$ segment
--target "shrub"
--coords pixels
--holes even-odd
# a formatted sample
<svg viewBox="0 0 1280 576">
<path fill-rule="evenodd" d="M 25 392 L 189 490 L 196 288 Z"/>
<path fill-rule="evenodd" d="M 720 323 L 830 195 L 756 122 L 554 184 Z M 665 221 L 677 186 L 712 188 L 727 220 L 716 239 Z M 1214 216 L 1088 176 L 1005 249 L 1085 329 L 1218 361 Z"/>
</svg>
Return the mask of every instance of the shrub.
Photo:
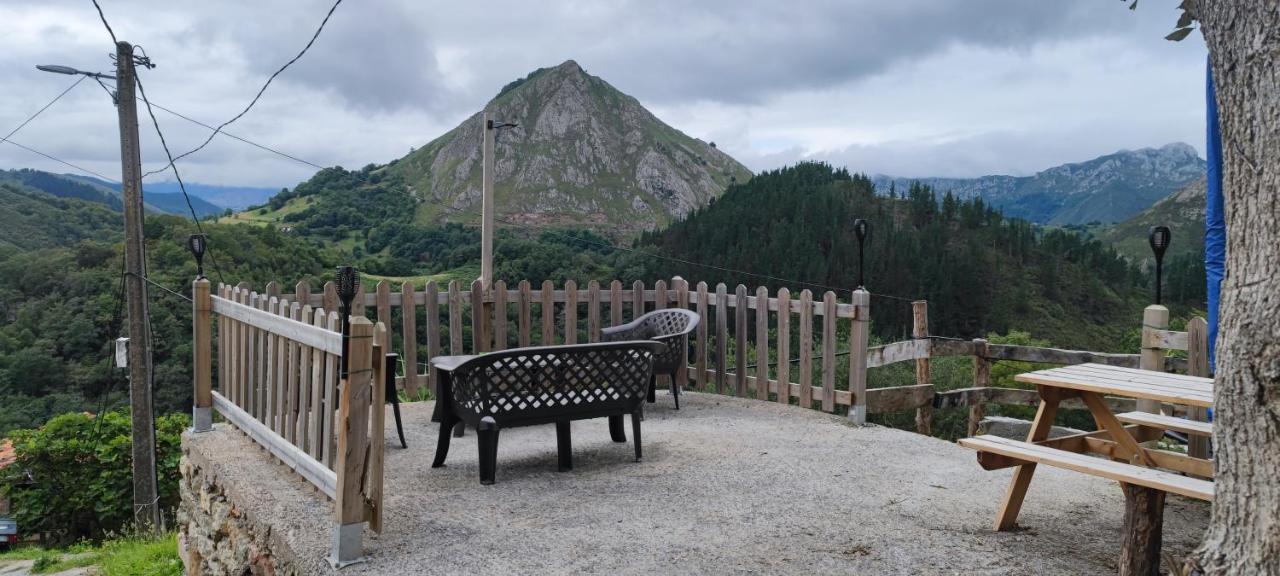
<svg viewBox="0 0 1280 576">
<path fill-rule="evenodd" d="M 68 413 L 54 418 L 38 429 L 16 430 L 11 436 L 17 461 L 0 473 L 0 482 L 8 486 L 13 514 L 23 532 L 40 534 L 45 543 L 51 545 L 65 544 L 83 539 L 100 540 L 108 533 L 120 533 L 131 523 L 133 514 L 130 421 L 128 413 L 116 411 L 98 417 L 82 413 Z M 178 502 L 177 483 L 181 433 L 190 423 L 185 413 L 158 417 L 156 426 L 157 474 L 161 510 L 173 510 Z"/>
</svg>

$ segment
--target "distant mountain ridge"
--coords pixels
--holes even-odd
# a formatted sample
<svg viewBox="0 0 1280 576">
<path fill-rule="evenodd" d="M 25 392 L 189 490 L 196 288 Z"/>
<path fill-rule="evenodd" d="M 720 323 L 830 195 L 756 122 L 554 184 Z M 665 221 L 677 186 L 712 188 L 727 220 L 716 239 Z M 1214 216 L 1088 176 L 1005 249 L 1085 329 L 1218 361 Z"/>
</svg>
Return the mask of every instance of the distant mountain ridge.
<svg viewBox="0 0 1280 576">
<path fill-rule="evenodd" d="M 58 174 L 31 169 L 0 170 L 0 181 L 9 181 L 62 198 L 73 198 L 101 204 L 118 211 L 123 209 L 120 184 L 93 177 L 73 174 Z M 193 208 L 199 218 L 223 213 L 225 208 L 201 198 L 194 190 L 220 188 L 193 183 L 187 185 L 191 203 L 190 208 L 175 184 L 148 184 L 143 185 L 144 193 L 144 208 L 149 211 L 188 216 Z M 172 185 L 173 192 L 161 191 Z"/>
<path fill-rule="evenodd" d="M 635 100 L 569 60 L 555 67 L 540 69 L 504 87 L 486 106 L 499 121 L 519 123 L 519 128 L 502 131 L 497 141 L 495 189 L 499 214 L 527 223 L 601 225 L 617 229 L 640 230 L 660 226 L 709 202 L 733 183 L 751 178 L 751 171 L 710 143 L 693 138 L 662 122 Z M 422 223 L 459 218 L 455 212 L 474 213 L 479 211 L 481 192 L 481 113 L 476 113 L 457 127 L 388 166 L 400 175 L 419 201 L 416 220 Z"/>
<path fill-rule="evenodd" d="M 1206 179 L 1202 177 L 1127 220 L 1105 228 L 1097 234 L 1100 239 L 1111 244 L 1114 248 L 1132 260 L 1145 266 L 1153 258 L 1147 239 L 1151 227 L 1159 225 L 1168 226 L 1171 230 L 1171 239 L 1166 258 L 1182 254 L 1203 255 L 1204 247 L 1206 196 Z"/>
<path fill-rule="evenodd" d="M 1093 222 L 1109 223 L 1122 221 L 1138 213 L 1204 175 L 1206 165 L 1193 148 L 1185 143 L 1173 143 L 1161 147 L 1120 151 L 1083 162 L 1063 164 L 1026 177 L 993 175 L 976 178 L 909 178 L 878 176 L 872 178 L 879 193 L 887 193 L 891 184 L 904 191 L 911 181 L 919 181 L 930 186 L 939 194 L 949 191 L 963 199 L 978 197 L 1002 210 L 1005 215 L 1051 225 L 1083 224 Z"/>
</svg>

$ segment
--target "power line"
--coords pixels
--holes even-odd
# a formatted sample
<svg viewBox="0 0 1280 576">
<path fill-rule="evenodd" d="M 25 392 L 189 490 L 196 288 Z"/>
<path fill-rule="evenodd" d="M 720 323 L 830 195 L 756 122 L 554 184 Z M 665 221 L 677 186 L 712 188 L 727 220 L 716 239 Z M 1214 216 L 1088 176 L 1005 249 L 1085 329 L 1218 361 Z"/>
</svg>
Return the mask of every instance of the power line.
<svg viewBox="0 0 1280 576">
<path fill-rule="evenodd" d="M 112 40 L 113 46 L 119 43 L 113 30 L 106 19 L 102 9 L 97 0 L 92 0 L 93 3 L 104 26 L 110 35 Z"/>
<path fill-rule="evenodd" d="M 80 76 L 77 80 L 42 107 L 13 129 L 5 136 L 1 140 L 6 141 L 12 136 L 50 107 L 84 80 L 86 76 Z"/>
<path fill-rule="evenodd" d="M 280 151 L 225 131 L 218 132 L 219 129 L 153 102 L 150 102 L 151 106 L 192 123 L 214 131 L 223 135 L 291 160 L 319 169 L 323 169 L 326 167 L 320 165 Z"/>
<path fill-rule="evenodd" d="M 94 171 L 85 168 L 22 144 L 11 139 L 6 139 L 5 142 L 59 163 L 88 174 L 95 176 L 104 180 L 115 184 L 119 184 L 119 182 Z"/>
<path fill-rule="evenodd" d="M 236 121 L 246 114 L 256 103 L 275 78 L 286 69 L 301 58 L 312 46 L 322 31 L 339 4 L 341 4 L 342 0 L 336 0 L 309 41 L 299 53 L 272 74 L 260 89 L 250 103 L 239 113 L 230 119 L 216 127 L 206 140 L 195 148 L 176 157 L 170 157 L 168 166 L 142 174 L 143 178 L 168 169 L 173 163 L 202 149 L 211 142 L 214 137 L 226 126 Z"/>
<path fill-rule="evenodd" d="M 184 199 L 190 211 L 191 216 L 199 233 L 204 236 L 204 231 L 188 194 L 173 157 L 170 152 L 165 138 L 146 95 L 141 78 L 137 76 L 136 81 L 141 97 L 146 105 L 147 110 L 157 134 L 162 144 L 163 149 L 169 161 L 168 167 L 171 168 L 179 186 Z M 208 250 L 209 256 L 220 282 L 226 284 L 222 274 L 212 250 Z"/>
</svg>

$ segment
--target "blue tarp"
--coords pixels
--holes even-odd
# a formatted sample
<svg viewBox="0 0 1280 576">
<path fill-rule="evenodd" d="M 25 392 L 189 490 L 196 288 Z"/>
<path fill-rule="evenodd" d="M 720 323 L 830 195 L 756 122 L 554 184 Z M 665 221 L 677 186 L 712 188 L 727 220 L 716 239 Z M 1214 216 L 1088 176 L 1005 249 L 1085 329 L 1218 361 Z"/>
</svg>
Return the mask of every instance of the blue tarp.
<svg viewBox="0 0 1280 576">
<path fill-rule="evenodd" d="M 1207 166 L 1207 182 L 1205 235 L 1204 235 L 1208 306 L 1208 337 L 1210 370 L 1215 372 L 1215 347 L 1218 327 L 1220 286 L 1224 275 L 1226 240 L 1222 187 L 1222 156 L 1218 114 L 1211 66 L 1207 66 L 1207 142 L 1206 146 Z"/>
</svg>

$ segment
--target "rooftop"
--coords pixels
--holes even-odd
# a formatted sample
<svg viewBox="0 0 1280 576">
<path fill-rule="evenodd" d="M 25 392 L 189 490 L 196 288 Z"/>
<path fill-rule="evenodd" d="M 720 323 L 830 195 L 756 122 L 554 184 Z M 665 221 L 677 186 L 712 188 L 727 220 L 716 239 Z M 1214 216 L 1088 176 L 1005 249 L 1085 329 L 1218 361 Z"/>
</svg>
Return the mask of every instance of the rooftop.
<svg viewBox="0 0 1280 576">
<path fill-rule="evenodd" d="M 604 419 L 573 423 L 574 471 L 557 473 L 554 426 L 519 428 L 502 431 L 496 485 L 479 485 L 475 433 L 453 440 L 447 467 L 431 470 L 437 427 L 429 422 L 432 402 L 402 404 L 409 449 L 401 449 L 388 419 L 384 533 L 364 540 L 369 561 L 340 570 L 341 574 L 507 573 L 582 572 L 661 573 L 1089 574 L 1114 572 L 1125 502 L 1116 482 L 1041 466 L 1019 519 L 1025 530 L 997 533 L 990 526 L 1012 471 L 984 472 L 971 451 L 935 438 L 878 426 L 850 427 L 843 418 L 775 403 L 689 392 L 677 413 L 665 395 L 649 406 L 643 428 L 644 462 L 633 462 L 631 446 L 611 443 Z M 189 436 L 185 446 L 195 464 L 210 467 L 231 498 L 252 521 L 268 523 L 307 573 L 333 573 L 326 560 L 332 531 L 332 503 L 234 428 L 220 423 L 214 432 Z M 1209 504 L 1170 495 L 1165 513 L 1164 551 L 1181 555 L 1197 546 L 1209 517 Z"/>
</svg>

